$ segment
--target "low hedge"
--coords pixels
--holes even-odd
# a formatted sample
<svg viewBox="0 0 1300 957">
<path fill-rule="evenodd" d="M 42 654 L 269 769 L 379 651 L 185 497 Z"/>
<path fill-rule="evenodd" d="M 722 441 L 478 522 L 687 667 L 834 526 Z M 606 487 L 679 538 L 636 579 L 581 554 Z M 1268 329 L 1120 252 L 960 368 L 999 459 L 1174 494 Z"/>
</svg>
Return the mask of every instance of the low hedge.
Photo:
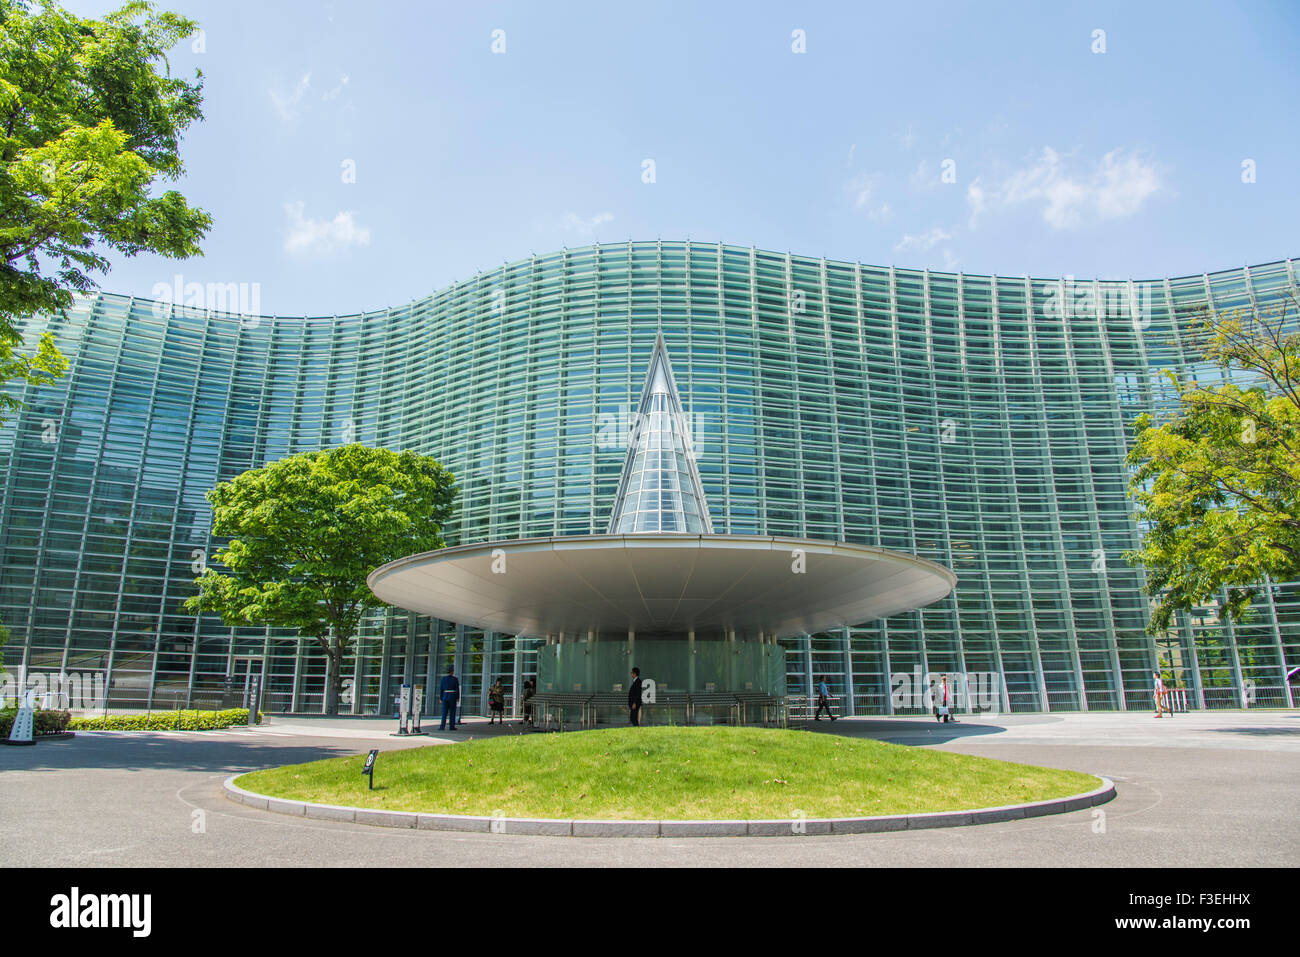
<svg viewBox="0 0 1300 957">
<path fill-rule="evenodd" d="M 71 714 L 65 710 L 43 710 L 37 709 L 34 715 L 34 732 L 35 736 L 59 733 L 68 730 Z M 18 709 L 12 707 L 0 710 L 0 741 L 8 739 Z"/>
<path fill-rule="evenodd" d="M 121 714 L 102 716 L 72 718 L 70 726 L 72 730 L 104 730 L 127 731 L 162 730 L 219 730 L 235 725 L 247 725 L 249 711 L 246 707 L 216 711 L 183 710 L 154 712 L 149 714 Z M 258 712 L 259 724 L 264 713 Z"/>
</svg>

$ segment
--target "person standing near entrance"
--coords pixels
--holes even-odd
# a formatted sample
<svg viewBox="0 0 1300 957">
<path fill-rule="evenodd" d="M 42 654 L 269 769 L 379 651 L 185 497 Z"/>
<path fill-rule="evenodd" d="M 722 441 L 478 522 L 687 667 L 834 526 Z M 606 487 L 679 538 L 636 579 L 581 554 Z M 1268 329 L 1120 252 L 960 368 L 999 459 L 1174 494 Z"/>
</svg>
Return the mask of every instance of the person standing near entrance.
<svg viewBox="0 0 1300 957">
<path fill-rule="evenodd" d="M 460 683 L 454 672 L 454 667 L 449 666 L 439 685 L 439 692 L 442 705 L 442 716 L 439 730 L 446 730 L 449 716 L 450 718 L 450 731 L 456 731 L 456 710 L 458 705 L 460 690 Z"/>
<path fill-rule="evenodd" d="M 489 725 L 498 721 L 504 725 L 504 712 L 505 698 L 503 686 L 501 681 L 498 677 L 489 689 L 488 696 L 490 715 Z"/>
<path fill-rule="evenodd" d="M 821 676 L 819 680 L 817 708 L 814 720 L 819 721 L 824 708 L 831 721 L 835 721 L 835 717 L 831 710 L 829 703 L 829 688 L 825 676 Z"/>
<path fill-rule="evenodd" d="M 630 712 L 630 726 L 639 726 L 639 717 L 642 701 L 642 683 L 639 668 L 633 667 L 631 673 L 632 680 L 628 695 L 628 704 Z"/>
<path fill-rule="evenodd" d="M 1166 699 L 1167 692 L 1162 678 L 1159 672 L 1155 671 L 1153 674 L 1154 696 L 1156 708 L 1154 716 L 1158 718 L 1162 717 L 1162 712 L 1168 712 L 1172 717 L 1172 713 Z"/>
</svg>

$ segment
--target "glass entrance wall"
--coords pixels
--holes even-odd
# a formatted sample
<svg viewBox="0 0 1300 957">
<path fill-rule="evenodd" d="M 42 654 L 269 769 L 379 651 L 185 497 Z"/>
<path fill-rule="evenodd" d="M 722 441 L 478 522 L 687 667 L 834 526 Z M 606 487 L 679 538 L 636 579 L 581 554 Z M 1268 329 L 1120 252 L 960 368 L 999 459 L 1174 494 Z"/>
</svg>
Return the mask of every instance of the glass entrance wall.
<svg viewBox="0 0 1300 957">
<path fill-rule="evenodd" d="M 623 691 L 631 685 L 631 667 L 639 667 L 642 678 L 653 680 L 661 692 L 750 692 L 782 695 L 786 693 L 785 649 L 778 645 L 720 639 L 695 641 L 692 649 L 686 638 L 654 639 L 599 638 L 594 641 L 570 641 L 546 644 L 537 650 L 538 690 L 569 693 Z"/>
<path fill-rule="evenodd" d="M 293 633 L 229 626 L 182 612 L 198 568 L 217 550 L 203 493 L 216 482 L 290 453 L 355 442 L 433 453 L 454 472 L 463 493 L 448 543 L 605 532 L 627 450 L 625 438 L 658 334 L 663 333 L 693 437 L 705 499 L 715 531 L 844 540 L 911 552 L 951 567 L 961 578 L 953 596 L 925 610 L 811 639 L 809 654 L 862 713 L 890 712 L 890 677 L 913 669 L 999 673 L 1010 710 L 1149 707 L 1151 670 L 1159 659 L 1199 708 L 1293 702 L 1283 674 L 1300 659 L 1300 602 L 1295 583 L 1274 583 L 1249 626 L 1226 627 L 1214 602 L 1178 619 L 1173 647 L 1151 640 L 1141 572 L 1122 559 L 1138 535 L 1126 498 L 1128 426 L 1137 414 L 1173 402 L 1161 367 L 1217 382 L 1218 370 L 1198 364 L 1185 333 L 1198 308 L 1266 307 L 1296 285 L 1294 261 L 1138 283 L 966 275 L 865 265 L 716 244 L 648 241 L 565 250 L 510 263 L 406 305 L 348 316 L 251 317 L 107 294 L 79 298 L 65 317 L 36 316 L 22 325 L 28 344 L 50 328 L 72 366 L 54 387 L 14 390 L 28 406 L 0 431 L 0 617 L 12 633 L 3 660 L 14 673 L 107 672 L 113 707 L 170 707 L 180 694 L 193 703 L 229 684 L 240 655 L 264 656 L 268 694 L 297 711 L 321 707 L 325 678 L 322 656 Z M 386 710 L 399 677 L 457 644 L 454 626 L 428 651 L 434 622 L 387 609 L 370 616 L 346 665 L 359 712 Z M 462 661 L 515 678 L 512 638 L 462 654 Z M 807 684 L 802 655 L 787 655 L 792 688 Z M 534 641 L 521 643 L 521 673 L 535 671 Z M 465 706 L 479 707 L 483 679 L 474 672 Z"/>
</svg>

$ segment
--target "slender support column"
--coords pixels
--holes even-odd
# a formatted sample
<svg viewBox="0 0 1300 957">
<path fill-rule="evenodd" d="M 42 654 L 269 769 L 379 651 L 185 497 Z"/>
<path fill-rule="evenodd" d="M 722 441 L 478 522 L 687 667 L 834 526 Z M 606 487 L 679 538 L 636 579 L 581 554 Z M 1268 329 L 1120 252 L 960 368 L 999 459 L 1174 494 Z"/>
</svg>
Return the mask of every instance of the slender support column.
<svg viewBox="0 0 1300 957">
<path fill-rule="evenodd" d="M 428 716 L 432 715 L 433 707 L 437 696 L 436 692 L 439 666 L 441 657 L 440 628 L 440 620 L 435 618 L 431 622 L 429 635 L 427 639 L 427 652 L 425 687 L 423 706 L 423 715 Z"/>
<path fill-rule="evenodd" d="M 596 663 L 596 651 L 595 647 L 596 637 L 594 630 L 589 629 L 587 633 L 587 639 L 585 651 L 586 664 L 583 691 L 592 692 L 598 690 L 595 685 Z"/>
<path fill-rule="evenodd" d="M 811 711 L 814 699 L 814 677 L 812 671 L 811 635 L 805 633 L 801 639 L 801 645 L 803 656 L 803 662 L 805 674 L 805 682 L 808 704 Z"/>
<path fill-rule="evenodd" d="M 480 681 L 480 714 L 487 714 L 489 710 L 488 705 L 488 692 L 491 680 L 495 678 L 494 665 L 496 638 L 496 632 L 485 632 L 483 650 L 481 658 Z"/>
<path fill-rule="evenodd" d="M 854 679 L 850 629 L 844 627 L 841 631 L 843 645 L 842 650 L 844 664 L 845 686 L 845 702 L 842 708 L 842 714 L 850 716 L 855 715 Z"/>
<path fill-rule="evenodd" d="M 455 646 L 453 652 L 453 667 L 462 687 L 462 693 L 458 703 L 458 713 L 455 718 L 459 721 L 463 717 L 464 705 L 464 685 L 466 680 L 465 649 L 466 641 L 465 626 L 457 624 L 455 631 Z"/>
<path fill-rule="evenodd" d="M 694 628 L 688 631 L 687 645 L 688 649 L 688 692 L 693 692 L 697 690 L 696 681 L 696 640 Z"/>
<path fill-rule="evenodd" d="M 376 713 L 380 715 L 393 714 L 386 709 L 392 706 L 392 700 L 387 693 L 391 671 L 390 664 L 391 643 L 390 622 L 385 622 L 380 636 L 381 649 L 380 658 L 381 662 L 377 709 Z M 328 669 L 327 665 L 326 674 L 326 683 L 329 679 Z"/>
<path fill-rule="evenodd" d="M 517 719 L 522 717 L 522 663 L 521 640 L 517 634 L 513 639 L 513 649 L 512 692 L 512 716 Z"/>
</svg>

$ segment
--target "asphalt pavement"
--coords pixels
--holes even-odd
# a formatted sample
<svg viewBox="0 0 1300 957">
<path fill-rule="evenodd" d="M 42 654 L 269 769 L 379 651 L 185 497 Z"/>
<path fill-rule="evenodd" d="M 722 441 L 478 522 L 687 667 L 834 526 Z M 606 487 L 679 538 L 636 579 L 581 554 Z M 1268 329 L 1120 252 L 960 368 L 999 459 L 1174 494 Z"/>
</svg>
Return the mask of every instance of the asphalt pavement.
<svg viewBox="0 0 1300 957">
<path fill-rule="evenodd" d="M 809 729 L 1101 774 L 1116 781 L 1119 796 L 1103 807 L 1058 816 L 963 828 L 861 835 L 667 839 L 580 839 L 402 830 L 298 819 L 248 808 L 224 797 L 222 779 L 237 772 L 370 750 L 426 746 L 515 731 L 472 718 L 453 734 L 396 738 L 392 719 L 274 718 L 259 728 L 209 732 L 80 733 L 74 738 L 0 750 L 0 866 L 490 866 L 1023 866 L 1157 867 L 1294 865 L 1300 856 L 1300 711 L 1197 712 L 1155 720 L 1150 713 L 1056 714 L 969 718 L 945 725 L 916 718 L 850 718 L 807 725 Z"/>
</svg>

